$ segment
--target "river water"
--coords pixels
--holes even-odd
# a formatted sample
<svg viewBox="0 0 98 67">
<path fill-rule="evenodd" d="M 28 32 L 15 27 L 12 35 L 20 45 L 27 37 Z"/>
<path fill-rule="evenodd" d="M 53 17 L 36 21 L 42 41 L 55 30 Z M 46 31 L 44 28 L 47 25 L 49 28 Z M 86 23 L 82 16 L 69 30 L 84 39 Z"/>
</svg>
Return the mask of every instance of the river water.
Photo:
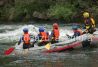
<svg viewBox="0 0 98 67">
<path fill-rule="evenodd" d="M 5 56 L 4 54 L 4 50 L 8 49 L 9 47 L 14 46 L 16 42 L 17 42 L 19 38 L 23 33 L 22 34 L 22 29 L 26 27 L 29 28 L 29 32 L 35 36 L 38 34 L 38 28 L 39 26 L 43 26 L 47 29 L 45 30 L 49 32 L 52 30 L 52 23 L 47 23 L 49 24 L 45 23 L 42 24 L 38 23 L 35 23 L 31 24 L 8 24 L 10 25 L 2 24 L 0 26 L 0 67 L 24 67 L 22 66 L 27 67 L 98 67 L 98 48 L 84 48 L 73 50 L 57 53 L 36 53 L 36 51 L 33 53 L 25 57 L 26 56 L 16 56 L 12 54 L 9 56 Z M 71 27 L 69 25 L 61 24 L 60 25 L 60 40 L 62 40 L 62 41 L 67 39 L 66 34 L 72 35 L 73 34 L 71 30 Z"/>
</svg>

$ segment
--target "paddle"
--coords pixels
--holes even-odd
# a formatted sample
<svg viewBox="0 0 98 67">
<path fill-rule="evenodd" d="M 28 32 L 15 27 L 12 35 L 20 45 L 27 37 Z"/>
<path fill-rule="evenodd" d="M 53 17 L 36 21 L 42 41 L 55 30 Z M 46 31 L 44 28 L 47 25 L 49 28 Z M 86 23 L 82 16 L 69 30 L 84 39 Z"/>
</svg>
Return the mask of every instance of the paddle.
<svg viewBox="0 0 98 67">
<path fill-rule="evenodd" d="M 75 38 L 74 37 L 67 34 L 66 33 L 67 38 L 71 39 Z"/>
<path fill-rule="evenodd" d="M 47 43 L 45 46 L 46 49 L 49 50 L 51 45 L 51 43 Z"/>
<path fill-rule="evenodd" d="M 4 55 L 9 55 L 13 52 L 15 48 L 14 47 L 10 47 L 10 48 L 4 51 Z"/>
<path fill-rule="evenodd" d="M 10 47 L 10 48 L 4 51 L 4 55 L 9 55 L 14 51 L 15 47 L 14 45 L 14 47 Z M 16 42 L 16 44 L 17 44 L 17 43 Z"/>
</svg>

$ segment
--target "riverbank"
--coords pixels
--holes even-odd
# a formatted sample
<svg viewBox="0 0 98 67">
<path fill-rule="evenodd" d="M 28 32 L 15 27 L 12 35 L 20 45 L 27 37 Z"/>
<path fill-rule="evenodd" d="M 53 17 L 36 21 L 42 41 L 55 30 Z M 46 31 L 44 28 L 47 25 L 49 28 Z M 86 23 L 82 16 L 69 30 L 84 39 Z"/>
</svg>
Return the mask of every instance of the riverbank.
<svg viewBox="0 0 98 67">
<path fill-rule="evenodd" d="M 87 1 L 79 0 L 80 1 L 74 0 L 76 1 L 68 0 L 46 0 L 48 1 L 44 0 L 43 1 L 39 0 L 22 0 L 24 1 L 18 0 L 0 0 L 0 21 L 11 22 L 26 22 L 37 19 L 40 20 L 45 20 L 45 21 L 49 20 L 53 20 L 55 19 L 60 20 L 64 20 L 64 21 L 69 23 L 74 22 L 83 22 L 82 19 L 83 19 L 82 14 L 85 11 L 87 11 L 91 13 L 91 15 L 95 17 L 95 21 L 96 20 L 98 19 L 98 4 L 97 6 L 98 1 L 94 0 Z"/>
</svg>

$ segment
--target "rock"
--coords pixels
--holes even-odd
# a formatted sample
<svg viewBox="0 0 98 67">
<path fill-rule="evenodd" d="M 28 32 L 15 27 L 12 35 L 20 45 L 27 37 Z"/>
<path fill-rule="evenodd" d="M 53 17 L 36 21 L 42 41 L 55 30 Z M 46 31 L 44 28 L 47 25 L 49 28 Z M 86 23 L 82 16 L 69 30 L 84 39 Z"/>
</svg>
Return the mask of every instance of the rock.
<svg viewBox="0 0 98 67">
<path fill-rule="evenodd" d="M 4 1 L 2 0 L 0 2 L 0 6 L 3 6 L 4 5 Z"/>
</svg>

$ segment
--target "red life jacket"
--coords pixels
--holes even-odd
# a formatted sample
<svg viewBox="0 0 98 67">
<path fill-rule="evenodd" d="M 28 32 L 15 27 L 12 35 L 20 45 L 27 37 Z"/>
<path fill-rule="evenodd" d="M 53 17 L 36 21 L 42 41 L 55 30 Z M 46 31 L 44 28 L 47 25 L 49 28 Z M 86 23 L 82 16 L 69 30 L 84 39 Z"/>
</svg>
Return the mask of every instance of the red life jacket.
<svg viewBox="0 0 98 67">
<path fill-rule="evenodd" d="M 48 39 L 48 34 L 45 32 L 40 32 L 41 38 L 43 41 L 47 41 Z"/>
<path fill-rule="evenodd" d="M 82 35 L 82 31 L 80 30 L 74 30 L 73 29 L 74 33 L 80 33 L 78 34 Z"/>
<path fill-rule="evenodd" d="M 25 44 L 30 44 L 30 34 L 26 33 L 25 33 L 23 37 L 23 40 Z"/>
<path fill-rule="evenodd" d="M 58 29 L 54 29 L 53 31 L 53 35 L 55 36 L 53 36 L 55 40 L 59 39 L 59 34 L 60 36 L 59 31 Z"/>
</svg>

